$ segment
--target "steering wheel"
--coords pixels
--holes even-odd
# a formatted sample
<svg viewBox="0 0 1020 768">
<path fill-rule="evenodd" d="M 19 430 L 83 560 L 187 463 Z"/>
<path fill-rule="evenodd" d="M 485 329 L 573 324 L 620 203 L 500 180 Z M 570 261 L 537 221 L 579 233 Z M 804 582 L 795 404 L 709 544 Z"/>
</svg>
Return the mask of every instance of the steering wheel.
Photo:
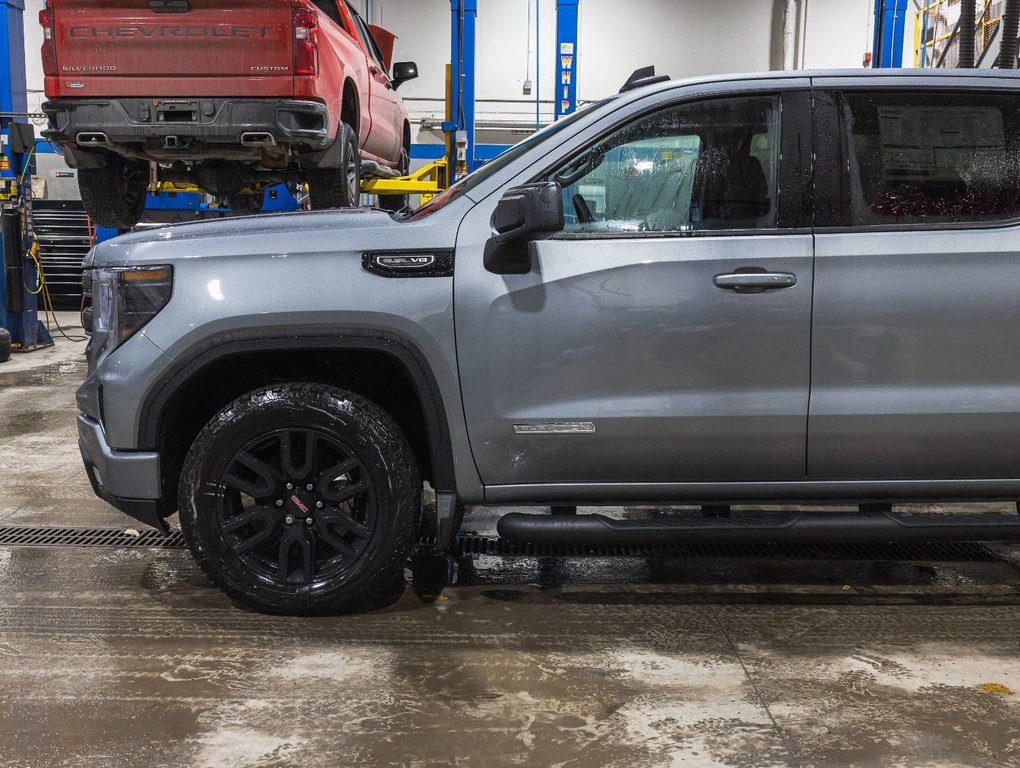
<svg viewBox="0 0 1020 768">
<path fill-rule="evenodd" d="M 593 170 L 591 153 L 586 153 L 580 157 L 573 163 L 565 168 L 557 174 L 554 180 L 564 187 L 568 187 L 575 183 Z"/>
</svg>

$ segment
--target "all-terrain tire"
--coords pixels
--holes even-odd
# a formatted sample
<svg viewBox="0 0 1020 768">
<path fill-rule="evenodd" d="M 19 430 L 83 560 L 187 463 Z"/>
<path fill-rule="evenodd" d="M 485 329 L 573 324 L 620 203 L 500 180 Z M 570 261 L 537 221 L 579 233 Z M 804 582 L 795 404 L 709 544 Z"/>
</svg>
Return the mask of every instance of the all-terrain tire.
<svg viewBox="0 0 1020 768">
<path fill-rule="evenodd" d="M 0 328 L 0 364 L 10 359 L 12 352 L 12 338 L 10 332 L 4 328 Z"/>
<path fill-rule="evenodd" d="M 214 416 L 196 438 L 184 463 L 179 491 L 180 523 L 190 550 L 205 573 L 234 600 L 263 612 L 300 615 L 345 613 L 372 605 L 401 575 L 419 529 L 421 484 L 413 451 L 392 416 L 362 396 L 330 386 L 307 383 L 286 383 L 267 386 L 243 395 Z M 360 462 L 357 470 L 349 470 L 339 494 L 369 483 L 371 491 L 363 491 L 360 514 L 352 500 L 343 519 L 368 530 L 371 509 L 371 533 L 347 545 L 359 554 L 334 556 L 341 570 L 301 572 L 309 557 L 329 557 L 332 538 L 315 539 L 308 550 L 297 548 L 302 562 L 295 571 L 279 566 L 294 553 L 289 535 L 316 536 L 322 524 L 317 514 L 338 516 L 338 509 L 321 508 L 315 494 L 324 487 L 322 480 L 355 461 Z M 265 494 L 266 504 L 239 505 L 245 494 L 236 491 L 238 466 L 258 468 L 260 461 L 271 468 L 274 439 L 289 452 L 280 447 L 279 475 L 267 484 L 279 483 L 280 490 L 250 488 L 254 495 Z M 281 530 L 278 546 L 273 538 L 241 552 L 253 531 L 258 538 L 269 526 L 237 527 L 237 522 L 249 518 L 274 520 L 272 531 Z M 311 449 L 297 449 L 294 434 L 316 433 Z M 318 459 L 325 446 L 335 446 L 342 462 L 323 469 L 321 464 L 333 464 L 337 454 Z M 300 471 L 293 459 L 304 450 Z M 312 511 L 292 513 L 293 504 Z M 261 454 L 247 447 L 265 444 Z M 263 468 L 256 478 L 273 476 Z M 310 469 L 300 480 L 297 476 L 305 468 Z M 305 493 L 305 483 L 317 489 Z M 331 528 L 334 539 L 342 529 Z"/>
<path fill-rule="evenodd" d="M 228 207 L 233 215 L 238 216 L 254 215 L 260 213 L 263 207 L 264 193 L 260 192 L 254 193 L 248 193 L 242 192 L 226 196 Z"/>
<path fill-rule="evenodd" d="M 107 166 L 100 169 L 80 168 L 77 174 L 81 197 L 86 211 L 96 225 L 121 230 L 131 229 L 140 220 L 145 206 L 148 181 L 147 166 L 143 163 L 129 161 L 117 155 L 107 154 Z"/>
<path fill-rule="evenodd" d="M 358 206 L 360 199 L 360 158 L 357 135 L 351 127 L 345 123 L 341 123 L 337 139 L 340 143 L 340 162 L 338 168 L 326 168 L 309 171 L 308 176 L 309 197 L 313 211 Z"/>
</svg>

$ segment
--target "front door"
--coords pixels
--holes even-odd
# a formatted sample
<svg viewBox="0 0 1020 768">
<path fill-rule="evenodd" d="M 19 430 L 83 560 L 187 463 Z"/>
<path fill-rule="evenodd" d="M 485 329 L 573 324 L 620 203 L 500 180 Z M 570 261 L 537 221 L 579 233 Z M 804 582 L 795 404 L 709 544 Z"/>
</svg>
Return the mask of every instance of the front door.
<svg viewBox="0 0 1020 768">
<path fill-rule="evenodd" d="M 463 397 L 472 448 L 482 479 L 487 485 L 804 479 L 813 258 L 811 231 L 789 227 L 779 205 L 781 96 L 777 94 L 716 98 L 667 107 L 631 121 L 563 162 L 542 177 L 560 182 L 568 220 L 563 232 L 532 244 L 532 269 L 525 275 L 490 274 L 480 267 L 494 199 L 477 205 L 462 224 L 457 254 L 455 321 Z"/>
</svg>

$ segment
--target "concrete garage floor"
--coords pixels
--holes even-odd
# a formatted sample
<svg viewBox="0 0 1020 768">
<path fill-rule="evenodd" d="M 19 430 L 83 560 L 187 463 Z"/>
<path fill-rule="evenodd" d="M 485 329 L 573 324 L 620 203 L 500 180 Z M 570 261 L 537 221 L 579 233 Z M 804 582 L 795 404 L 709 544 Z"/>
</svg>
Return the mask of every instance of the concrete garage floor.
<svg viewBox="0 0 1020 768">
<path fill-rule="evenodd" d="M 931 562 L 744 559 L 651 560 L 636 558 L 601 560 L 479 558 L 443 601 L 424 606 L 409 589 L 388 608 L 364 615 L 319 619 L 273 618 L 237 609 L 205 580 L 184 550 L 0 546 L 0 766 L 416 766 L 967 766 L 1020 765 L 1020 568 L 1020 548 L 997 547 L 1001 559 Z M 72 391 L 85 374 L 80 347 L 66 344 L 0 366 L 0 526 L 90 526 L 123 528 L 135 525 L 93 497 L 79 463 L 75 444 Z M 467 527 L 491 531 L 492 512 L 470 516 Z"/>
</svg>

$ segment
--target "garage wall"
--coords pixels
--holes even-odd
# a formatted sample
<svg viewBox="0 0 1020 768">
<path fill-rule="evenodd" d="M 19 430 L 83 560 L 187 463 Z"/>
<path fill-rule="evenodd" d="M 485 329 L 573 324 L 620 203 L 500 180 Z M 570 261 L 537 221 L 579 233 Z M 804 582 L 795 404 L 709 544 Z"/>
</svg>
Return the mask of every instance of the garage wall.
<svg viewBox="0 0 1020 768">
<path fill-rule="evenodd" d="M 613 0 L 583 0 L 580 8 L 578 92 L 580 100 L 594 100 L 616 91 L 634 69 L 649 64 L 675 77 L 697 74 L 768 69 L 771 4 L 768 0 L 717 0 L 707 3 L 690 0 L 647 0 L 624 2 Z M 478 98 L 516 100 L 516 104 L 478 104 L 479 117 L 534 120 L 534 95 L 523 98 L 522 87 L 527 74 L 535 81 L 534 17 L 529 28 L 529 10 L 534 13 L 535 0 L 478 0 Z M 442 116 L 443 68 L 450 57 L 450 0 L 376 0 L 382 24 L 398 34 L 397 57 L 417 60 L 423 77 L 402 87 L 402 92 L 413 112 Z M 543 98 L 553 95 L 556 28 L 555 0 L 540 0 L 540 85 Z M 552 118 L 552 99 L 542 107 L 544 120 Z M 415 102 L 420 98 L 434 99 L 429 103 Z M 530 61 L 526 50 L 532 48 Z"/>
<path fill-rule="evenodd" d="M 617 90 L 633 69 L 648 63 L 677 78 L 707 74 L 769 69 L 772 20 L 772 0 L 582 0 L 580 10 L 579 99 L 592 101 Z M 529 28 L 529 9 L 534 10 L 535 0 L 478 0 L 478 98 L 516 100 L 514 104 L 478 104 L 479 119 L 534 121 L 533 97 L 523 98 L 521 89 L 528 69 L 534 81 L 534 21 Z M 450 0 L 372 0 L 373 16 L 398 35 L 397 57 L 417 60 L 423 77 L 401 88 L 414 117 L 442 117 L 443 69 L 449 58 Z M 864 52 L 870 48 L 873 0 L 807 0 L 807 23 L 803 48 L 804 66 L 811 68 L 860 68 Z M 555 0 L 539 0 L 541 11 L 541 94 L 552 94 L 555 49 Z M 913 15 L 908 20 L 905 64 L 912 65 Z M 552 101 L 543 106 L 543 120 L 552 117 Z M 530 62 L 526 51 L 530 43 L 532 50 Z"/>
<path fill-rule="evenodd" d="M 804 49 L 806 68 L 846 68 L 861 67 L 865 52 L 871 49 L 874 0 L 809 0 L 807 11 L 807 32 Z M 913 15 L 907 21 L 911 52 L 913 44 Z M 904 48 L 904 63 L 912 67 L 912 56 Z"/>
</svg>

